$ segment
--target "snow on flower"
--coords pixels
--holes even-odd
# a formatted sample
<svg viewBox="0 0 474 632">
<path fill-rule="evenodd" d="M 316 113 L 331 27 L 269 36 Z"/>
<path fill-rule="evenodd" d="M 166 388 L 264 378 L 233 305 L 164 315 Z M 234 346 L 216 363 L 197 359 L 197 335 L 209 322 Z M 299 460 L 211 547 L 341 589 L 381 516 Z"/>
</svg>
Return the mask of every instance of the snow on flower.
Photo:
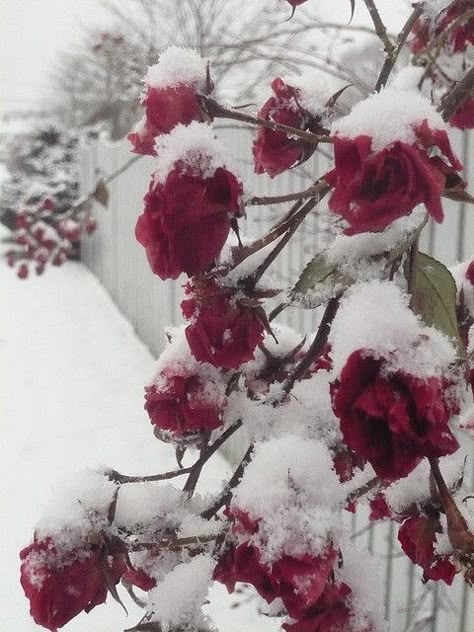
<svg viewBox="0 0 474 632">
<path fill-rule="evenodd" d="M 345 231 L 348 236 L 368 231 L 380 231 L 396 219 L 410 214 L 418 204 L 423 203 L 431 216 L 438 222 L 443 221 L 443 210 L 441 204 L 441 195 L 444 189 L 455 185 L 464 186 L 458 174 L 462 166 L 452 151 L 446 131 L 446 125 L 429 101 L 416 92 L 405 91 L 388 88 L 357 104 L 350 114 L 336 122 L 333 128 L 334 139 L 335 167 L 326 176 L 329 185 L 334 189 L 329 202 L 330 209 L 344 218 L 349 224 Z"/>
<path fill-rule="evenodd" d="M 134 153 L 149 155 L 156 155 L 155 138 L 168 133 L 179 124 L 187 125 L 193 121 L 202 121 L 202 115 L 198 95 L 206 93 L 207 60 L 203 59 L 194 51 L 172 46 L 164 51 L 161 55 L 158 64 L 149 67 L 145 79 L 145 89 L 142 99 L 142 104 L 145 108 L 145 116 L 134 131 L 128 137 L 134 148 Z"/>
<path fill-rule="evenodd" d="M 227 169 L 220 145 L 207 125 L 195 123 L 186 128 L 179 126 L 163 140 L 155 172 L 147 194 L 144 199 L 145 207 L 136 224 L 136 239 L 144 246 L 152 271 L 163 279 L 176 278 L 183 272 L 190 275 L 203 272 L 214 262 L 222 249 L 229 233 L 232 219 L 241 215 L 242 185 L 233 173 Z"/>
<path fill-rule="evenodd" d="M 220 372 L 211 365 L 198 362 L 192 357 L 182 329 L 175 333 L 157 362 L 157 372 L 151 384 L 145 387 L 145 408 L 161 439 L 194 441 L 199 438 L 200 433 L 205 430 L 213 430 L 222 426 L 222 412 L 225 407 L 226 399 L 225 393 L 226 385 Z"/>
<path fill-rule="evenodd" d="M 382 479 L 393 480 L 405 476 L 412 471 L 424 456 L 437 457 L 453 453 L 459 446 L 449 428 L 451 417 L 460 412 L 459 379 L 452 368 L 456 355 L 455 349 L 445 336 L 433 328 L 424 327 L 408 306 L 399 288 L 392 283 L 373 282 L 356 286 L 343 301 L 331 333 L 335 380 L 331 386 L 333 410 L 340 421 L 344 442 L 358 454 L 368 460 Z"/>
</svg>

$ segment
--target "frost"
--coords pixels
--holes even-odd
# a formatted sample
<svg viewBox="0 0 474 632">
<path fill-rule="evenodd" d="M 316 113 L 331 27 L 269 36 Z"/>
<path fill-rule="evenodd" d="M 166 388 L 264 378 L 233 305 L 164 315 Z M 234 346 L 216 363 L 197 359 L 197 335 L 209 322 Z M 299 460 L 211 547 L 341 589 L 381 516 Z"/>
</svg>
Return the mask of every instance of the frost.
<svg viewBox="0 0 474 632">
<path fill-rule="evenodd" d="M 149 67 L 145 79 L 145 84 L 151 87 L 162 88 L 176 87 L 181 84 L 190 85 L 194 86 L 198 90 L 204 90 L 206 82 L 206 77 L 208 60 L 201 57 L 198 53 L 191 49 L 187 49 L 175 46 L 171 46 L 164 51 L 161 55 L 158 63 Z"/>
<path fill-rule="evenodd" d="M 355 285 L 343 299 L 333 324 L 329 340 L 332 345 L 332 355 L 335 375 L 339 375 L 351 354 L 358 350 L 367 350 L 372 356 L 386 359 L 386 369 L 394 372 L 400 370 L 421 378 L 444 375 L 447 367 L 456 360 L 456 351 L 449 339 L 434 328 L 425 327 L 419 319 L 408 307 L 408 298 L 394 283 L 388 282 L 373 281 Z"/>
<path fill-rule="evenodd" d="M 414 129 L 418 124 L 426 120 L 431 129 L 446 130 L 447 127 L 439 113 L 435 110 L 430 101 L 418 93 L 406 90 L 398 90 L 391 87 L 383 90 L 379 93 L 372 95 L 367 99 L 358 103 L 353 109 L 350 114 L 336 122 L 333 127 L 333 133 L 345 137 L 353 138 L 363 134 L 372 138 L 372 150 L 379 151 L 397 141 L 415 145 L 417 139 Z"/>
<path fill-rule="evenodd" d="M 155 163 L 154 182 L 159 183 L 164 183 L 169 173 L 178 161 L 182 162 L 193 174 L 203 178 L 211 178 L 218 168 L 228 168 L 235 176 L 238 170 L 225 148 L 218 140 L 213 130 L 209 125 L 193 121 L 187 126 L 177 125 L 169 134 L 156 138 L 156 147 L 158 156 Z"/>
<path fill-rule="evenodd" d="M 149 594 L 149 601 L 148 610 L 153 613 L 153 620 L 158 621 L 161 626 L 162 632 L 170 632 L 178 628 L 183 631 L 194 631 L 206 625 L 207 621 L 202 611 L 202 607 L 205 603 L 215 562 L 210 556 L 202 554 L 187 562 L 177 565 Z"/>
<path fill-rule="evenodd" d="M 250 539 L 260 548 L 264 561 L 272 563 L 284 554 L 300 557 L 307 553 L 313 555 L 322 554 L 330 541 L 339 535 L 341 528 L 341 510 L 346 496 L 339 483 L 328 448 L 321 442 L 313 440 L 308 441 L 296 436 L 289 435 L 257 445 L 252 463 L 247 466 L 241 482 L 235 492 L 231 506 L 245 512 L 254 520 L 259 520 L 259 531 Z"/>
</svg>

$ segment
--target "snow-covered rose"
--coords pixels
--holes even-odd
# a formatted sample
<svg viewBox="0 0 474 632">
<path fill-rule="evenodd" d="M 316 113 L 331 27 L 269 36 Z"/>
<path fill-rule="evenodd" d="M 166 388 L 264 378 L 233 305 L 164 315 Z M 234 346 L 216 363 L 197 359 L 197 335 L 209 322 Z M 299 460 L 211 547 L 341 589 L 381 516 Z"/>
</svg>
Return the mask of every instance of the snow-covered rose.
<svg viewBox="0 0 474 632">
<path fill-rule="evenodd" d="M 225 402 L 224 389 L 223 385 L 212 382 L 210 376 L 202 375 L 183 369 L 178 371 L 164 369 L 157 377 L 154 383 L 145 388 L 145 408 L 152 422 L 159 431 L 170 434 L 173 439 L 180 439 L 184 437 L 194 436 L 206 430 L 214 430 L 222 425 L 222 413 Z"/>
<path fill-rule="evenodd" d="M 369 135 L 358 135 L 353 138 L 336 135 L 334 140 L 335 168 L 325 175 L 327 182 L 334 189 L 329 202 L 330 209 L 344 218 L 350 225 L 345 231 L 347 235 L 381 231 L 396 219 L 410 214 L 417 205 L 423 203 L 431 216 L 438 222 L 443 221 L 443 210 L 441 204 L 441 195 L 447 184 L 454 178 L 458 178 L 456 172 L 461 170 L 462 166 L 452 152 L 445 130 L 431 129 L 424 120 L 415 130 L 416 140 L 412 145 L 398 140 L 376 151 Z M 441 155 L 431 156 L 436 147 Z"/>
<path fill-rule="evenodd" d="M 334 412 L 339 419 L 345 443 L 358 454 L 369 461 L 380 478 L 392 480 L 406 476 L 413 470 L 423 457 L 438 457 L 454 453 L 460 446 L 448 427 L 451 416 L 459 412 L 458 404 L 449 397 L 449 380 L 436 377 L 419 378 L 401 370 L 391 373 L 387 372 L 387 364 L 382 358 L 376 357 L 369 350 L 361 349 L 351 354 L 338 380 L 332 385 L 331 392 Z"/>
<path fill-rule="evenodd" d="M 217 367 L 238 369 L 242 363 L 254 358 L 254 351 L 257 345 L 262 341 L 264 334 L 264 327 L 253 308 L 237 298 L 234 291 L 220 287 L 215 282 L 199 284 L 195 282 L 186 286 L 186 293 L 187 297 L 181 304 L 183 314 L 190 323 L 186 328 L 186 335 L 192 355 L 199 361 L 207 362 Z"/>
<path fill-rule="evenodd" d="M 203 121 L 198 95 L 203 93 L 206 89 L 206 60 L 202 59 L 193 51 L 170 46 L 161 56 L 159 63 L 149 68 L 145 81 L 146 86 L 141 102 L 145 109 L 145 117 L 136 130 L 128 135 L 128 140 L 132 143 L 134 153 L 146 155 L 156 155 L 155 138 L 168 133 L 179 124 L 187 125 L 193 121 Z"/>
<path fill-rule="evenodd" d="M 253 145 L 253 151 L 255 170 L 257 174 L 267 173 L 272 178 L 305 160 L 314 152 L 316 145 L 308 143 L 299 138 L 291 138 L 283 132 L 260 127 Z M 259 113 L 260 118 L 299 129 L 322 133 L 321 118 L 312 114 L 301 106 L 302 97 L 300 89 L 286 84 L 281 78 L 275 78 L 271 85 L 274 94 L 265 103 Z"/>
<path fill-rule="evenodd" d="M 201 273 L 214 263 L 226 240 L 231 226 L 231 219 L 240 215 L 242 187 L 236 176 L 223 165 L 213 154 L 215 140 L 206 125 L 194 124 L 198 127 L 180 128 L 168 137 L 158 171 L 154 175 L 144 201 L 145 207 L 136 224 L 136 238 L 145 248 L 152 271 L 163 279 L 175 279 L 183 272 L 189 275 Z M 183 143 L 198 143 L 187 150 Z M 203 147 L 198 146 L 201 139 L 206 143 Z"/>
<path fill-rule="evenodd" d="M 105 602 L 108 594 L 108 584 L 117 584 L 125 569 L 125 565 L 121 557 L 105 556 L 99 546 L 59 553 L 52 539 L 39 540 L 35 538 L 33 543 L 21 551 L 21 583 L 25 593 L 30 602 L 30 612 L 36 623 L 54 632 L 68 622 L 82 611 L 88 612 L 96 606 Z"/>
</svg>

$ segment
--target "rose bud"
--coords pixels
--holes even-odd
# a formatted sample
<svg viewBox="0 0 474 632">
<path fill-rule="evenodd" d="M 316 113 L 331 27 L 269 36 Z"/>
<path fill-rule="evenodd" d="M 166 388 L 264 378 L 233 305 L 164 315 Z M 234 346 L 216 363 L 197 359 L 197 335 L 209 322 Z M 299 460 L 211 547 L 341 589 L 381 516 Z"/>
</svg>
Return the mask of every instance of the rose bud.
<svg viewBox="0 0 474 632">
<path fill-rule="evenodd" d="M 451 585 L 457 570 L 447 555 L 441 555 L 435 552 L 436 537 L 438 533 L 442 533 L 442 528 L 438 517 L 434 516 L 417 516 L 408 518 L 399 529 L 398 538 L 402 548 L 405 553 L 413 563 L 419 565 L 423 570 L 423 581 L 434 580 L 443 580 L 446 584 Z"/>
<path fill-rule="evenodd" d="M 456 172 L 461 171 L 462 166 L 453 153 L 445 129 L 445 124 L 426 99 L 415 93 L 387 89 L 358 104 L 348 116 L 338 121 L 334 142 L 335 168 L 326 174 L 325 178 L 333 190 L 329 203 L 330 209 L 344 218 L 350 226 L 344 230 L 347 235 L 381 231 L 396 219 L 410 214 L 417 205 L 423 203 L 431 216 L 439 223 L 444 219 L 441 198 L 444 189 L 462 185 L 462 181 Z"/>
<path fill-rule="evenodd" d="M 141 102 L 145 109 L 145 116 L 139 125 L 138 130 L 128 135 L 128 139 L 133 145 L 135 153 L 147 155 L 156 155 L 155 142 L 155 137 L 168 133 L 178 124 L 187 125 L 193 121 L 203 121 L 198 95 L 207 93 L 207 62 L 192 51 L 173 46 L 163 52 L 158 63 L 150 67 L 145 78 L 145 91 Z"/>
<path fill-rule="evenodd" d="M 299 138 L 292 138 L 283 132 L 260 127 L 253 145 L 253 152 L 256 174 L 267 173 L 272 178 L 296 165 L 305 161 L 313 154 L 316 148 L 316 144 L 306 142 Z M 322 103 L 318 112 L 313 113 L 304 108 L 306 92 L 302 89 L 288 85 L 280 78 L 275 78 L 271 85 L 274 95 L 267 100 L 258 114 L 259 118 L 293 127 L 297 129 L 313 132 L 319 134 L 326 131 L 321 123 L 325 108 Z"/>
<path fill-rule="evenodd" d="M 209 127 L 203 124 L 193 123 L 188 128 L 178 127 L 163 141 L 162 150 L 158 159 L 158 170 L 154 175 L 144 200 L 145 206 L 144 211 L 138 219 L 135 232 L 137 240 L 145 247 L 151 270 L 162 279 L 175 279 L 183 272 L 191 276 L 204 271 L 213 264 L 220 253 L 230 231 L 231 219 L 241 214 L 241 204 L 242 186 L 235 176 L 225 166 L 224 159 L 219 155 L 221 150 Z"/>
<path fill-rule="evenodd" d="M 85 225 L 85 229 L 87 233 L 87 234 L 91 234 L 96 231 L 97 225 L 97 221 L 94 217 L 90 216 L 86 219 Z"/>
<path fill-rule="evenodd" d="M 344 583 L 336 584 L 328 582 L 320 598 L 315 605 L 306 611 L 297 621 L 290 623 L 283 623 L 282 628 L 287 632 L 357 632 L 375 632 L 370 628 L 361 628 L 358 625 L 355 630 L 351 623 L 351 606 L 350 599 L 352 592 L 348 585 Z"/>
<path fill-rule="evenodd" d="M 216 367 L 237 369 L 242 364 L 254 358 L 254 350 L 264 337 L 264 325 L 258 317 L 256 309 L 245 301 L 245 296 L 240 300 L 234 289 L 227 289 L 212 282 L 201 285 L 187 283 L 186 290 L 186 298 L 181 304 L 183 314 L 190 323 L 186 328 L 186 337 L 192 354 L 198 361 L 207 362 Z"/>
</svg>

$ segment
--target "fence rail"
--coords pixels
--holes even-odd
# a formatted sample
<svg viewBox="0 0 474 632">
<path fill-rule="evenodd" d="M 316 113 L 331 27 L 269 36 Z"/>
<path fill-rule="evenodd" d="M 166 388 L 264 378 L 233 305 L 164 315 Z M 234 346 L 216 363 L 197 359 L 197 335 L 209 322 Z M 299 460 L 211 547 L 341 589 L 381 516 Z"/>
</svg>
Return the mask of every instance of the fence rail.
<svg viewBox="0 0 474 632">
<path fill-rule="evenodd" d="M 115 302 L 134 326 L 139 336 L 157 357 L 165 342 L 164 327 L 181 323 L 179 305 L 182 294 L 181 281 L 161 281 L 150 272 L 143 248 L 134 240 L 134 228 L 153 169 L 153 159 L 147 157 L 140 160 L 110 185 L 110 204 L 108 209 L 96 208 L 99 220 L 97 232 L 83 242 L 82 257 L 84 262 L 105 287 Z M 400 552 L 393 523 L 368 525 L 367 512 L 361 511 L 351 518 L 352 531 L 356 540 L 380 558 L 384 566 L 385 605 L 392 632 L 447 632 L 471 632 L 474 618 L 474 597 L 458 577 L 451 588 L 432 582 L 422 585 L 419 571 Z M 314 174 L 323 174 L 329 163 L 317 153 L 304 167 L 284 174 L 272 182 L 266 176 L 254 177 L 250 160 L 250 135 L 237 133 L 235 127 L 219 128 L 218 133 L 239 165 L 245 183 L 251 182 L 255 195 L 276 195 L 306 188 L 314 179 Z M 460 204 L 445 200 L 445 221 L 441 226 L 430 224 L 422 236 L 420 248 L 450 265 L 474 253 L 474 211 Z M 274 271 L 281 281 L 291 277 L 324 245 L 324 215 L 319 210 L 308 217 L 297 235 L 277 260 Z M 99 173 L 110 174 L 131 158 L 127 144 L 99 142 L 82 148 L 81 167 L 81 182 L 84 193 L 92 190 Z M 317 325 L 317 314 L 311 310 L 287 309 L 281 316 L 280 321 L 302 333 L 313 332 Z M 260 235 L 270 226 L 274 211 L 260 207 L 250 209 L 242 227 L 248 237 Z M 455 147 L 474 183 L 474 165 L 471 159 L 470 135 L 457 135 L 454 140 Z M 466 476 L 474 485 L 474 470 L 471 459 Z M 233 443 L 234 459 L 242 447 L 238 441 Z M 423 625 L 415 629 L 412 623 L 423 619 Z"/>
</svg>

